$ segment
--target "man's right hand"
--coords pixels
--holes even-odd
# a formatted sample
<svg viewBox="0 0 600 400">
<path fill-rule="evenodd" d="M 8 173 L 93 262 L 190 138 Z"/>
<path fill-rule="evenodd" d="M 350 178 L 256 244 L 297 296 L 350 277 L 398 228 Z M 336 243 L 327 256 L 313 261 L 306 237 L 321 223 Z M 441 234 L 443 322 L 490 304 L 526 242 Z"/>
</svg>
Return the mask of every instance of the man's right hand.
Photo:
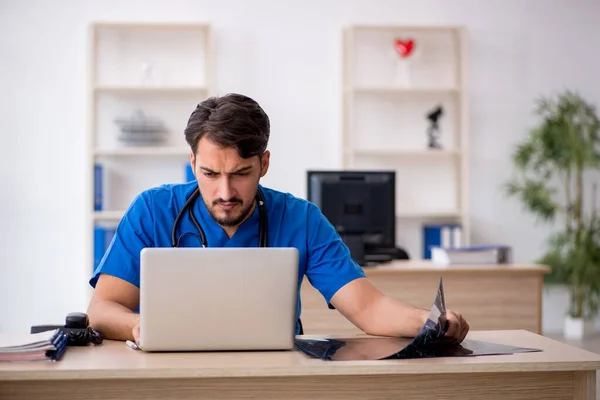
<svg viewBox="0 0 600 400">
<path fill-rule="evenodd" d="M 140 343 L 140 320 L 138 316 L 137 318 L 134 327 L 132 330 L 132 334 L 135 342 L 138 346 Z"/>
</svg>

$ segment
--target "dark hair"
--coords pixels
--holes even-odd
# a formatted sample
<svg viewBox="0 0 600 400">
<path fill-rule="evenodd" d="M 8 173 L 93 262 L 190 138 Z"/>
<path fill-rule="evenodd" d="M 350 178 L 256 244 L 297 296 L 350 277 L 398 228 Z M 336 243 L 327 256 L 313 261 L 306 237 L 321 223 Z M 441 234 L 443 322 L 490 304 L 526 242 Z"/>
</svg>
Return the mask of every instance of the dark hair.
<svg viewBox="0 0 600 400">
<path fill-rule="evenodd" d="M 219 97 L 211 97 L 199 103 L 191 115 L 184 132 L 187 141 L 195 155 L 198 144 L 203 135 L 223 148 L 236 147 L 241 158 L 248 158 L 256 155 L 260 156 L 266 151 L 270 133 L 270 122 L 268 116 L 256 101 L 246 96 L 239 94 L 232 93 Z"/>
</svg>

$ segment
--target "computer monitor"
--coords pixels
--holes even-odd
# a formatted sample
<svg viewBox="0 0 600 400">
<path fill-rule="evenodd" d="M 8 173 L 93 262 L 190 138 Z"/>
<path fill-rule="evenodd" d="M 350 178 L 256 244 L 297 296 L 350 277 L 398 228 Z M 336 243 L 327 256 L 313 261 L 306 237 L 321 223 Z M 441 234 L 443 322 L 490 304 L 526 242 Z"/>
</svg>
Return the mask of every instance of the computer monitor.
<svg viewBox="0 0 600 400">
<path fill-rule="evenodd" d="M 353 259 L 360 265 L 365 265 L 369 259 L 376 261 L 378 257 L 389 257 L 396 249 L 395 183 L 395 171 L 370 171 L 330 170 L 328 171 L 307 171 L 307 199 L 319 207 L 324 216 L 329 220 L 350 250 Z"/>
</svg>

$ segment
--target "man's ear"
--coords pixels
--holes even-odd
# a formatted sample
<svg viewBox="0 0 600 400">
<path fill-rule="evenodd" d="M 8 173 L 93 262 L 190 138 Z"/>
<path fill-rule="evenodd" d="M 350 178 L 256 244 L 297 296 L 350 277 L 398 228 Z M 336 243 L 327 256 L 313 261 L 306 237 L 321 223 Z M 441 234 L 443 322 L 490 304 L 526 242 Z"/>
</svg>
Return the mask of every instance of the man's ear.
<svg viewBox="0 0 600 400">
<path fill-rule="evenodd" d="M 194 152 L 190 152 L 190 162 L 192 171 L 194 175 L 195 176 L 196 176 L 195 165 L 195 156 Z"/>
<path fill-rule="evenodd" d="M 270 162 L 270 153 L 267 149 L 263 154 L 260 159 L 261 163 L 261 173 L 260 177 L 264 177 L 266 174 L 268 170 Z"/>
</svg>

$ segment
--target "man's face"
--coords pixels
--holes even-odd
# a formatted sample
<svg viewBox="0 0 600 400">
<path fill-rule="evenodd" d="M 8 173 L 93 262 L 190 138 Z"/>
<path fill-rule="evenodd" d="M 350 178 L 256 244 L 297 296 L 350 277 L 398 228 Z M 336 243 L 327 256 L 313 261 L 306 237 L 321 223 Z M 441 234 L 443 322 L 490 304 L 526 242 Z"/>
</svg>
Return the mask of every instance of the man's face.
<svg viewBox="0 0 600 400">
<path fill-rule="evenodd" d="M 196 155 L 191 154 L 190 158 L 204 203 L 212 218 L 220 225 L 224 227 L 235 227 L 245 220 L 252 209 L 260 178 L 265 175 L 268 169 L 270 155 L 268 151 L 261 157 L 256 156 L 246 159 L 241 158 L 235 148 L 222 148 L 204 137 L 198 143 Z"/>
</svg>

